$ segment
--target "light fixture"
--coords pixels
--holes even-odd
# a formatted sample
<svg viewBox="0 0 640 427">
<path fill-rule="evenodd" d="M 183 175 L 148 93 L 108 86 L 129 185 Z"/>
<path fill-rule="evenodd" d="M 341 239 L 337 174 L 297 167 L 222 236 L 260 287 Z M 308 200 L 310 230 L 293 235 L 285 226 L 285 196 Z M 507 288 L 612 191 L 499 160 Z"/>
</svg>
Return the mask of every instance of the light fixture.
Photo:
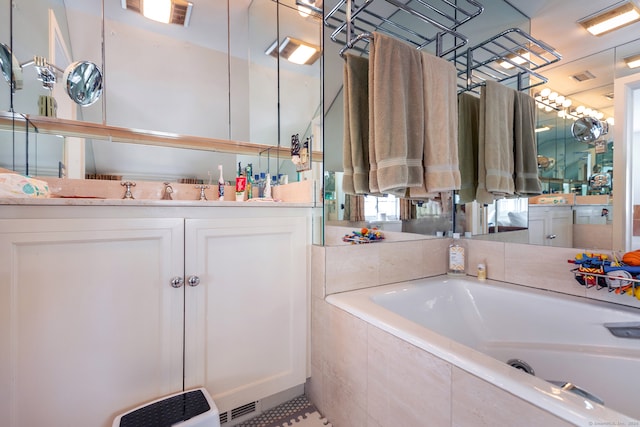
<svg viewBox="0 0 640 427">
<path fill-rule="evenodd" d="M 306 18 L 310 16 L 321 18 L 323 13 L 322 5 L 324 0 L 296 0 L 296 5 L 299 13 L 302 17 Z"/>
<path fill-rule="evenodd" d="M 123 9 L 128 9 L 141 14 L 149 19 L 164 23 L 170 23 L 182 25 L 186 27 L 189 23 L 193 6 L 191 2 L 184 0 L 121 0 L 121 5 Z"/>
<path fill-rule="evenodd" d="M 504 57 L 504 60 L 499 61 L 499 65 L 506 69 L 511 69 L 516 68 L 514 64 L 521 65 L 528 61 L 530 57 L 530 52 L 524 50 L 520 50 L 516 53 L 511 53 Z"/>
<path fill-rule="evenodd" d="M 320 49 L 318 46 L 287 36 L 279 45 L 277 40 L 273 42 L 265 52 L 265 54 L 277 57 L 278 53 L 282 57 L 293 63 L 303 65 L 311 65 L 320 57 Z"/>
<path fill-rule="evenodd" d="M 533 54 L 539 57 L 548 52 L 538 44 L 528 43 L 525 45 L 520 45 L 507 50 L 511 53 L 501 55 L 501 59 L 497 61 L 499 65 L 506 69 L 512 69 L 517 66 L 520 68 L 526 68 L 529 64 L 535 65 L 535 57 L 532 61 L 532 54 Z"/>
<path fill-rule="evenodd" d="M 640 54 L 639 54 L 637 55 L 636 55 L 624 58 L 624 60 L 627 66 L 632 69 L 635 68 L 640 67 Z"/>
<path fill-rule="evenodd" d="M 598 36 L 640 20 L 640 11 L 635 5 L 628 1 L 626 1 L 621 4 L 613 6 L 595 14 L 582 19 L 577 22 L 592 34 Z"/>
</svg>

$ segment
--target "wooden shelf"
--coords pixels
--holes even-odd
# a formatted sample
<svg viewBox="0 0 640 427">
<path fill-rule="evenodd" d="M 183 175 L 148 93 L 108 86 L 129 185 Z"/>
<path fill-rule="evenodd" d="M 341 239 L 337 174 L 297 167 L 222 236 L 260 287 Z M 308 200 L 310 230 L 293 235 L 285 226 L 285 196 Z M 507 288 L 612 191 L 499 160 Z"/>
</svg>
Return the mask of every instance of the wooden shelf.
<svg viewBox="0 0 640 427">
<path fill-rule="evenodd" d="M 258 155 L 268 150 L 271 156 L 278 156 L 285 158 L 290 156 L 290 148 L 259 144 L 248 142 L 176 134 L 170 133 L 128 128 L 124 128 L 94 123 L 40 116 L 12 114 L 8 112 L 0 112 L 0 129 L 13 130 L 15 121 L 15 129 L 24 130 L 27 121 L 36 128 L 38 133 L 87 138 L 109 139 L 115 142 L 119 142 L 211 151 L 235 154 Z M 323 153 L 319 151 L 312 151 L 312 158 L 313 162 L 323 162 Z"/>
</svg>

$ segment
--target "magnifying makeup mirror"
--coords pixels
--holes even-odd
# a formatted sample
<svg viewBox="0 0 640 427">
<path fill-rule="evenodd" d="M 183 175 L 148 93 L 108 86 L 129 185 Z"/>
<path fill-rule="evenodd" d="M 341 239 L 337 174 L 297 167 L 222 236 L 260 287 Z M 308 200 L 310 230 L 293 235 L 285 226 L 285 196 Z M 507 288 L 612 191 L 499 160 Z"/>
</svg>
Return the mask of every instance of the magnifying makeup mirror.
<svg viewBox="0 0 640 427">
<path fill-rule="evenodd" d="M 82 106 L 89 106 L 96 102 L 100 97 L 102 93 L 103 87 L 102 73 L 96 64 L 88 61 L 78 61 L 68 66 L 63 75 L 63 81 L 66 86 L 66 90 L 69 96 L 73 101 Z"/>
<path fill-rule="evenodd" d="M 19 63 L 6 44 L 0 43 L 0 67 L 2 74 L 7 82 L 9 83 L 13 91 L 21 89 L 23 88 L 22 70 Z"/>
<path fill-rule="evenodd" d="M 600 136 L 605 135 L 608 131 L 608 124 L 606 123 L 591 117 L 583 117 L 576 120 L 571 127 L 571 133 L 576 140 L 583 142 L 592 142 L 597 140 Z"/>
</svg>

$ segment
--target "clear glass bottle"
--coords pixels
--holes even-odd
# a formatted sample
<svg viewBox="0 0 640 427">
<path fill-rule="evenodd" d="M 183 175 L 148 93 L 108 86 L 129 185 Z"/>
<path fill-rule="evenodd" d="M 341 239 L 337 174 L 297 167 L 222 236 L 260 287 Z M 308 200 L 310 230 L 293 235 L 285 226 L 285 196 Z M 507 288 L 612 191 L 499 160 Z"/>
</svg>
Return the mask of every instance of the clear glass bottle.
<svg viewBox="0 0 640 427">
<path fill-rule="evenodd" d="M 467 260 L 466 245 L 460 238 L 460 233 L 453 233 L 453 240 L 448 249 L 448 267 L 447 274 L 452 275 L 466 275 L 466 268 Z"/>
</svg>

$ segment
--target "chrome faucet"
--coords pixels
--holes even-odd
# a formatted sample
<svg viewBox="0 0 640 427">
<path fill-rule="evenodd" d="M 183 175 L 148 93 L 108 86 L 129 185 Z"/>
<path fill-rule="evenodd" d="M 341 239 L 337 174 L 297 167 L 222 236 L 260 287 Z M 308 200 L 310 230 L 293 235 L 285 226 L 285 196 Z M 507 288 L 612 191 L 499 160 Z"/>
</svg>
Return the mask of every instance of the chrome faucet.
<svg viewBox="0 0 640 427">
<path fill-rule="evenodd" d="M 124 193 L 123 199 L 134 199 L 131 189 L 132 186 L 136 186 L 136 184 L 135 182 L 125 181 L 126 182 L 121 182 L 121 186 L 125 186 L 126 188 L 125 195 Z"/>
<path fill-rule="evenodd" d="M 195 187 L 196 189 L 200 189 L 200 196 L 199 200 L 202 201 L 206 201 L 208 200 L 205 194 L 205 189 L 209 189 L 209 185 L 196 185 Z"/>
<path fill-rule="evenodd" d="M 172 195 L 173 191 L 174 191 L 169 182 L 164 182 L 164 189 L 163 194 L 161 199 L 164 200 L 172 200 Z"/>
</svg>

